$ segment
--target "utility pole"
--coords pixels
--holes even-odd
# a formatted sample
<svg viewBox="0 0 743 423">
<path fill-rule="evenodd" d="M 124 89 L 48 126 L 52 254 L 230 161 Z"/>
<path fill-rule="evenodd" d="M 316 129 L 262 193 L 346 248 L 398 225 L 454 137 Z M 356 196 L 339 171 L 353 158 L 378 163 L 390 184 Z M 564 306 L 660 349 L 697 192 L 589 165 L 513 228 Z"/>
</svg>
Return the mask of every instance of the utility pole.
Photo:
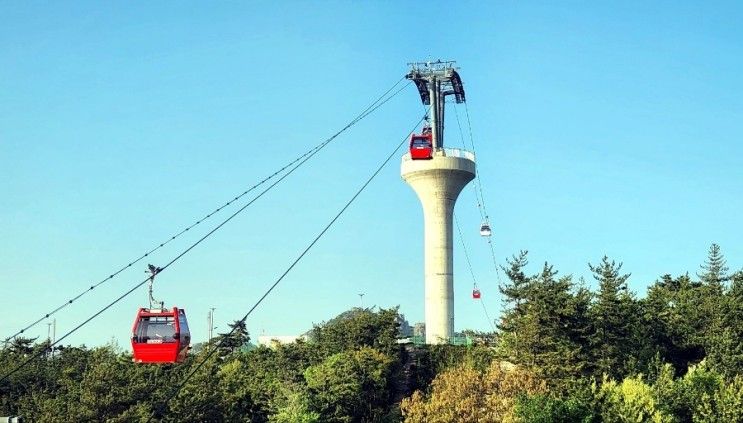
<svg viewBox="0 0 743 423">
<path fill-rule="evenodd" d="M 51 336 L 51 328 L 52 324 L 51 322 L 47 322 L 48 329 L 47 334 L 47 340 L 50 346 L 51 346 L 52 343 Z M 49 355 L 52 356 L 51 349 L 51 347 L 50 348 Z"/>
<path fill-rule="evenodd" d="M 209 312 L 208 315 L 208 341 L 211 342 L 213 335 L 214 324 L 213 317 L 215 308 L 211 307 Z"/>
<path fill-rule="evenodd" d="M 48 329 L 47 334 L 47 341 L 49 342 L 50 346 L 50 356 L 53 357 L 54 355 L 54 347 L 50 345 L 55 344 L 56 338 L 56 318 L 51 322 L 47 322 Z"/>
</svg>

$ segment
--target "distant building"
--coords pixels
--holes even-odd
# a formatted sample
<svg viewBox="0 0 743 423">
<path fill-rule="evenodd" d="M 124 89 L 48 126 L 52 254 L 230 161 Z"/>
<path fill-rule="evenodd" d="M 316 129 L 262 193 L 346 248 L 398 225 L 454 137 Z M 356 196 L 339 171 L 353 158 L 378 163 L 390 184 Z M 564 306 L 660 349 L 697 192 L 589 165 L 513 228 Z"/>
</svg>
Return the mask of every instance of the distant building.
<svg viewBox="0 0 743 423">
<path fill-rule="evenodd" d="M 263 346 L 270 347 L 275 344 L 289 344 L 293 343 L 298 340 L 306 341 L 307 339 L 306 335 L 259 335 L 257 342 L 259 346 Z"/>
<path fill-rule="evenodd" d="M 404 338 L 413 336 L 413 329 L 403 315 L 399 314 L 397 318 L 397 321 L 399 325 L 399 337 Z"/>
<path fill-rule="evenodd" d="M 426 325 L 422 322 L 419 322 L 414 325 L 413 330 L 413 336 L 416 337 L 421 337 L 425 338 L 426 329 Z"/>
</svg>

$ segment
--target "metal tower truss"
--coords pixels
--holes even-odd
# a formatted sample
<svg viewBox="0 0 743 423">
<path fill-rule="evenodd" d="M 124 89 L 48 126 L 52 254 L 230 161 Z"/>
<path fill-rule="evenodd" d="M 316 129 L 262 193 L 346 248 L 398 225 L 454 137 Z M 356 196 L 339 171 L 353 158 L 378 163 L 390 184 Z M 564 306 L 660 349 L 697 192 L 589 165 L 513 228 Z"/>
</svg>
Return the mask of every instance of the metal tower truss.
<svg viewBox="0 0 743 423">
<path fill-rule="evenodd" d="M 456 61 L 443 61 L 439 60 L 435 62 L 419 62 L 409 63 L 410 71 L 405 77 L 415 83 L 420 95 L 423 105 L 431 105 L 431 123 L 433 135 L 433 145 L 435 149 L 443 148 L 444 128 L 445 100 L 447 96 L 454 96 L 456 103 L 465 102 L 465 94 L 462 82 L 455 66 Z"/>
</svg>

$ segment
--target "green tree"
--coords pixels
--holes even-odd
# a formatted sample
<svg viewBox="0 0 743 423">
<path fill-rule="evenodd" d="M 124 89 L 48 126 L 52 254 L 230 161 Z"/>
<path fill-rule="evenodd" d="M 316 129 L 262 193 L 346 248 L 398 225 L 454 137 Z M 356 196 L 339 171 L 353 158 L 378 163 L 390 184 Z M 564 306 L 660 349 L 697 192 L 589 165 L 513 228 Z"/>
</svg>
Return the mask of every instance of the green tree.
<svg viewBox="0 0 743 423">
<path fill-rule="evenodd" d="M 237 421 L 248 418 L 252 421 L 264 421 L 269 412 L 268 407 L 273 391 L 271 384 L 275 379 L 271 378 L 269 382 L 264 384 L 266 375 L 271 373 L 271 368 L 263 365 L 267 362 L 256 358 L 260 355 L 252 351 L 246 354 L 234 354 L 220 364 L 218 371 L 219 389 L 219 399 L 222 405 L 223 418 L 227 421 Z M 251 365 L 250 358 L 256 359 L 258 365 Z M 271 352 L 267 349 L 263 350 Z"/>
<path fill-rule="evenodd" d="M 402 400 L 401 409 L 406 423 L 446 423 L 450 422 L 475 423 L 510 422 L 514 421 L 514 405 L 520 396 L 544 393 L 546 389 L 544 383 L 527 370 L 516 368 L 505 370 L 499 362 L 494 362 L 483 372 L 466 365 L 453 368 L 439 374 L 433 381 L 428 395 L 418 390 L 410 397 Z"/>
<path fill-rule="evenodd" d="M 498 325 L 498 329 L 502 332 L 511 333 L 515 332 L 518 325 L 518 320 L 527 314 L 526 305 L 529 300 L 531 282 L 531 278 L 525 274 L 524 270 L 528 263 L 528 251 L 522 250 L 519 255 L 515 255 L 511 258 L 506 260 L 508 266 L 502 268 L 506 275 L 508 280 L 499 285 L 499 289 L 503 297 L 503 308 L 509 312 L 502 317 Z"/>
<path fill-rule="evenodd" d="M 321 417 L 320 421 L 327 422 L 377 421 L 389 412 L 391 393 L 389 386 L 389 378 L 392 368 L 393 360 L 384 354 L 368 347 L 342 352 L 331 356 L 319 364 L 308 368 L 305 373 L 311 406 Z"/>
<path fill-rule="evenodd" d="M 707 316 L 703 315 L 704 292 L 701 283 L 693 281 L 687 274 L 674 278 L 670 275 L 665 275 L 648 288 L 648 295 L 642 302 L 642 320 L 649 336 L 649 340 L 655 353 L 665 362 L 672 364 L 677 375 L 683 374 L 690 364 L 699 363 L 705 356 L 704 346 L 706 333 L 706 327 L 705 323 Z"/>
<path fill-rule="evenodd" d="M 520 256 L 509 262 L 511 267 L 507 272 L 512 283 L 505 285 L 502 291 L 506 297 L 506 303 L 509 307 L 502 316 L 499 349 L 503 355 L 513 362 L 523 366 L 548 381 L 552 387 L 564 389 L 571 379 L 582 374 L 586 365 L 588 326 L 587 316 L 590 298 L 590 294 L 583 288 L 578 289 L 577 294 L 573 294 L 573 284 L 570 276 L 558 278 L 553 266 L 545 263 L 540 274 L 529 277 L 524 274 L 523 267 L 526 263 L 526 255 L 523 251 Z"/>
<path fill-rule="evenodd" d="M 662 410 L 654 396 L 652 388 L 639 376 L 629 377 L 618 383 L 613 380 L 605 379 L 601 385 L 595 388 L 595 395 L 599 408 L 602 421 L 606 423 L 647 422 L 658 423 L 673 422 L 673 417 Z"/>
<path fill-rule="evenodd" d="M 595 415 L 590 404 L 577 397 L 560 398 L 538 393 L 537 395 L 523 396 L 519 397 L 516 402 L 515 411 L 516 421 L 524 423 L 551 423 L 556 422 L 589 423 L 598 421 L 598 416 Z"/>
<path fill-rule="evenodd" d="M 220 380 L 218 372 L 221 360 L 213 355 L 191 376 L 173 398 L 165 404 L 157 402 L 158 412 L 155 417 L 168 422 L 182 422 L 186 421 L 199 422 L 222 422 L 226 420 L 222 407 L 220 385 Z M 192 358 L 190 362 L 181 365 L 182 374 L 174 380 L 173 386 L 178 386 L 183 382 L 185 375 L 191 372 L 191 367 L 196 360 Z M 164 394 L 169 396 L 172 388 L 162 389 Z M 162 405 L 167 405 L 169 410 L 165 411 L 158 408 Z M 197 361 L 201 363 L 202 359 Z"/>
<path fill-rule="evenodd" d="M 723 290 L 724 283 L 730 279 L 727 273 L 729 269 L 726 265 L 726 261 L 722 253 L 719 245 L 714 243 L 709 247 L 707 260 L 700 267 L 703 272 L 698 274 L 702 283 L 712 288 L 716 291 L 721 294 Z"/>
<path fill-rule="evenodd" d="M 310 399 L 308 394 L 305 389 L 297 385 L 285 385 L 280 393 L 274 401 L 273 408 L 277 411 L 269 417 L 269 422 L 274 423 L 315 423 L 320 422 L 320 413 L 310 410 Z"/>
<path fill-rule="evenodd" d="M 34 343 L 36 338 L 17 337 L 10 342 L 7 347 L 0 350 L 0 376 L 8 376 L 0 384 L 0 415 L 33 415 L 38 412 L 40 405 L 39 400 L 44 392 L 53 391 L 56 387 L 57 373 L 53 363 L 45 352 L 48 351 L 49 342 Z"/>
<path fill-rule="evenodd" d="M 246 324 L 244 320 L 237 320 L 227 326 L 231 329 L 227 333 L 219 334 L 216 338 L 215 342 L 219 351 L 219 355 L 223 357 L 236 351 L 246 346 L 250 340 L 249 332 L 247 330 Z"/>
<path fill-rule="evenodd" d="M 694 412 L 694 421 L 700 423 L 722 423 L 739 422 L 743 421 L 743 378 L 739 375 L 734 378 L 730 384 L 722 384 L 718 388 L 712 395 L 708 394 L 704 394 L 701 398 L 701 402 Z"/>
<path fill-rule="evenodd" d="M 710 329 L 704 335 L 708 364 L 730 379 L 738 375 L 743 374 L 743 271 L 737 271 L 730 278 L 730 287 L 720 299 L 720 308 L 714 312 L 719 314 L 718 318 L 713 321 Z"/>
<path fill-rule="evenodd" d="M 397 308 L 387 309 L 380 309 L 377 313 L 369 309 L 354 308 L 322 324 L 314 326 L 310 333 L 310 340 L 319 346 L 325 355 L 329 355 L 348 350 L 364 347 L 374 348 L 394 357 L 398 352 L 397 340 L 399 333 L 399 314 Z"/>
<path fill-rule="evenodd" d="M 515 363 L 522 363 L 531 360 L 527 355 L 529 340 L 535 338 L 533 319 L 529 314 L 529 306 L 532 296 L 533 277 L 527 276 L 524 269 L 528 264 L 528 252 L 523 250 L 518 254 L 506 260 L 507 266 L 502 268 L 508 279 L 498 286 L 503 298 L 503 307 L 504 311 L 497 325 L 499 332 L 499 351 L 509 360 Z"/>
<path fill-rule="evenodd" d="M 532 297 L 528 307 L 527 319 L 525 319 L 525 326 L 530 327 L 527 333 L 532 333 L 533 337 L 524 337 L 522 344 L 526 347 L 524 353 L 528 358 L 526 362 L 534 373 L 548 382 L 552 387 L 563 388 L 573 378 L 582 374 L 584 364 L 581 360 L 583 346 L 574 342 L 577 327 L 572 326 L 580 322 L 576 318 L 578 302 L 571 292 L 572 282 L 570 277 L 556 278 L 557 273 L 552 266 L 545 263 L 541 273 L 536 277 L 532 286 Z"/>
<path fill-rule="evenodd" d="M 598 265 L 588 265 L 599 285 L 599 290 L 591 310 L 591 317 L 593 328 L 593 332 L 589 340 L 593 356 L 594 371 L 597 376 L 604 374 L 615 379 L 622 377 L 635 369 L 638 358 L 638 352 L 643 347 L 642 342 L 638 340 L 640 323 L 639 319 L 640 309 L 632 294 L 628 290 L 626 282 L 630 275 L 620 273 L 622 265 L 608 259 L 605 255 Z"/>
</svg>

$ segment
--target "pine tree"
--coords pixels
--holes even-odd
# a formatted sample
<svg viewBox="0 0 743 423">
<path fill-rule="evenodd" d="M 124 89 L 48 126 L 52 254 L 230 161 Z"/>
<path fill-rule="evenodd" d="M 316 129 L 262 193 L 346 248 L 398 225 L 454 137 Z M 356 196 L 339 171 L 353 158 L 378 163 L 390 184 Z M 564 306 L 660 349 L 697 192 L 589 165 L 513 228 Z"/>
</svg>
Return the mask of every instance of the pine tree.
<svg viewBox="0 0 743 423">
<path fill-rule="evenodd" d="M 594 266 L 589 263 L 589 269 L 594 273 L 593 277 L 599 282 L 599 291 L 591 310 L 592 321 L 594 329 L 590 341 L 595 366 L 596 376 L 600 377 L 604 374 L 616 379 L 620 379 L 636 361 L 634 338 L 633 330 L 638 327 L 638 310 L 636 302 L 632 295 L 628 290 L 626 281 L 631 274 L 620 274 L 622 263 L 618 264 L 604 256 L 600 264 Z"/>
<path fill-rule="evenodd" d="M 704 341 L 708 361 L 713 368 L 731 379 L 736 375 L 743 374 L 743 270 L 734 273 L 729 277 L 730 287 L 718 301 L 721 306 L 716 312 L 718 317 L 713 323 L 711 329 L 705 333 Z"/>
<path fill-rule="evenodd" d="M 726 261 L 719 246 L 713 242 L 708 251 L 706 262 L 700 266 L 702 272 L 697 274 L 701 281 L 700 296 L 701 300 L 699 306 L 700 314 L 699 318 L 700 326 L 700 342 L 704 347 L 706 356 L 712 352 L 715 357 L 721 357 L 720 350 L 724 346 L 723 351 L 733 351 L 736 347 L 735 336 L 727 325 L 725 317 L 728 307 L 725 283 L 731 279 L 727 273 L 729 269 L 726 265 Z M 718 362 L 724 361 L 720 359 Z"/>
<path fill-rule="evenodd" d="M 529 277 L 523 272 L 527 261 L 524 252 L 509 261 L 510 268 L 505 269 L 511 282 L 501 287 L 508 308 L 504 314 L 500 326 L 501 352 L 514 362 L 523 366 L 548 380 L 553 387 L 563 388 L 569 379 L 579 375 L 585 365 L 584 346 L 575 342 L 583 337 L 585 320 L 581 320 L 581 313 L 585 313 L 589 302 L 583 290 L 580 299 L 572 294 L 573 283 L 570 276 L 558 278 L 556 270 L 546 262 L 540 273 Z"/>
<path fill-rule="evenodd" d="M 720 250 L 720 246 L 714 243 L 711 244 L 707 255 L 707 259 L 701 267 L 704 272 L 701 274 L 697 273 L 702 282 L 707 285 L 715 285 L 720 286 L 731 278 L 727 274 L 728 269 L 725 257 Z"/>
<path fill-rule="evenodd" d="M 526 351 L 522 344 L 522 340 L 531 336 L 527 332 L 528 328 L 527 324 L 527 304 L 529 300 L 529 289 L 532 283 L 531 278 L 525 274 L 524 269 L 528 263 L 527 251 L 521 250 L 519 256 L 515 255 L 510 259 L 505 259 L 509 267 L 502 267 L 509 281 L 501 284 L 498 288 L 503 296 L 503 305 L 504 311 L 497 327 L 500 332 L 500 347 L 503 353 L 516 363 L 524 361 L 523 353 Z"/>
<path fill-rule="evenodd" d="M 590 370 L 590 364 L 591 360 L 590 351 L 590 338 L 593 328 L 591 322 L 590 309 L 593 295 L 587 287 L 582 277 L 577 288 L 571 298 L 569 304 L 570 313 L 567 317 L 568 329 L 568 335 L 575 350 L 575 355 L 574 359 L 577 370 L 584 374 Z"/>
<path fill-rule="evenodd" d="M 729 269 L 726 265 L 726 261 L 718 244 L 714 243 L 710 247 L 708 253 L 708 257 L 704 264 L 699 267 L 704 271 L 700 274 L 696 274 L 700 277 L 701 282 L 706 285 L 714 288 L 722 292 L 724 282 L 728 281 L 731 278 L 726 274 Z"/>
<path fill-rule="evenodd" d="M 248 333 L 245 321 L 241 320 L 237 320 L 233 323 L 228 325 L 231 329 L 228 333 L 218 334 L 216 340 L 216 344 L 219 350 L 219 356 L 225 356 L 234 352 L 247 345 L 250 340 L 249 331 Z"/>
<path fill-rule="evenodd" d="M 529 322 L 537 325 L 533 331 L 536 335 L 533 339 L 524 339 L 528 344 L 534 366 L 533 371 L 542 376 L 554 387 L 559 389 L 565 387 L 570 379 L 581 374 L 584 364 L 581 360 L 582 348 L 573 341 L 575 333 L 579 331 L 575 305 L 579 304 L 571 293 L 572 281 L 570 276 L 557 278 L 557 271 L 549 264 L 545 263 L 541 273 L 536 277 L 532 287 L 533 294 L 529 306 Z"/>
<path fill-rule="evenodd" d="M 705 318 L 702 306 L 704 299 L 703 286 L 698 282 L 693 281 L 688 274 L 674 278 L 667 274 L 648 288 L 648 295 L 642 302 L 644 326 L 649 334 L 649 340 L 655 353 L 659 354 L 662 360 L 673 365 L 677 374 L 683 374 L 689 365 L 700 362 L 704 357 Z"/>
<path fill-rule="evenodd" d="M 509 267 L 501 267 L 510 281 L 503 283 L 499 286 L 499 290 L 503 297 L 503 307 L 506 311 L 497 328 L 502 331 L 514 331 L 513 320 L 526 315 L 526 310 L 525 305 L 528 300 L 529 290 L 531 283 L 531 278 L 524 273 L 524 269 L 528 263 L 527 255 L 528 251 L 521 250 L 518 256 L 514 255 L 511 259 L 505 259 Z"/>
</svg>

